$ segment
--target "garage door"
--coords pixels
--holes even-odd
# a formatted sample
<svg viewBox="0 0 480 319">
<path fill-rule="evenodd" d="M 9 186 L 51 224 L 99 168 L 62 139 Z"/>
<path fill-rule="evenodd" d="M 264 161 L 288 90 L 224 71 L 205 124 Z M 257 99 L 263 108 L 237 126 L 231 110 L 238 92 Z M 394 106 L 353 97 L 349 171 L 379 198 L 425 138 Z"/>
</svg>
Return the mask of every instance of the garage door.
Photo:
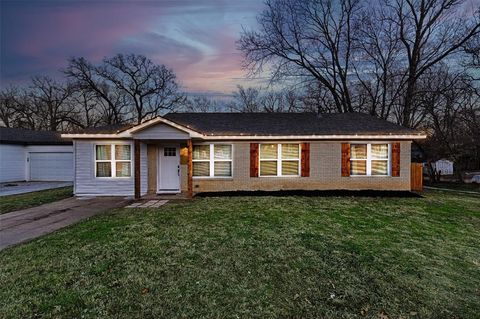
<svg viewBox="0 0 480 319">
<path fill-rule="evenodd" d="M 58 152 L 37 152 L 33 153 L 29 153 L 30 163 L 30 180 L 35 181 L 73 181 L 73 153 L 69 152 L 62 153 Z"/>
</svg>

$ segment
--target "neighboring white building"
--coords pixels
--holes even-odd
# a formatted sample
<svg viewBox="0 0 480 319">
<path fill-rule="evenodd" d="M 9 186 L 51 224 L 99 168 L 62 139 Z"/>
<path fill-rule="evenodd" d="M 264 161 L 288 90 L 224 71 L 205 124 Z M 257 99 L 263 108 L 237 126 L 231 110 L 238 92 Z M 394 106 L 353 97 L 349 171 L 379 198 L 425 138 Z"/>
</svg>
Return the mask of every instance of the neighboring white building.
<svg viewBox="0 0 480 319">
<path fill-rule="evenodd" d="M 29 181 L 73 181 L 74 162 L 73 161 L 73 149 L 72 142 L 61 138 L 59 132 L 39 131 L 0 127 L 0 182 Z"/>
<path fill-rule="evenodd" d="M 454 163 L 451 161 L 444 159 L 440 159 L 434 163 L 436 171 L 442 175 L 453 175 L 454 171 L 453 166 Z"/>
</svg>

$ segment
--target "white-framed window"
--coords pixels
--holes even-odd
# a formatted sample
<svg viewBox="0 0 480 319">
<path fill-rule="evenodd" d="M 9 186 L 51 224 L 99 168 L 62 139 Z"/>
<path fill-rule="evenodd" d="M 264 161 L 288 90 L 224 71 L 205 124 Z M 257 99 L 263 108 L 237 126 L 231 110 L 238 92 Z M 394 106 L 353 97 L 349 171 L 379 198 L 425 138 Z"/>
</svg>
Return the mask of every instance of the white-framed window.
<svg viewBox="0 0 480 319">
<path fill-rule="evenodd" d="M 228 144 L 200 144 L 198 145 L 193 145 L 192 163 L 193 165 L 193 177 L 232 177 L 232 145 Z"/>
<path fill-rule="evenodd" d="M 350 146 L 350 176 L 389 176 L 391 171 L 390 158 L 390 144 L 386 143 L 352 143 Z"/>
<path fill-rule="evenodd" d="M 95 177 L 100 178 L 123 178 L 132 176 L 131 145 L 127 144 L 95 144 Z"/>
<path fill-rule="evenodd" d="M 276 176 L 280 177 L 283 176 L 300 176 L 300 144 L 292 143 L 286 143 L 284 144 L 260 144 L 259 157 L 259 176 L 263 177 Z"/>
</svg>

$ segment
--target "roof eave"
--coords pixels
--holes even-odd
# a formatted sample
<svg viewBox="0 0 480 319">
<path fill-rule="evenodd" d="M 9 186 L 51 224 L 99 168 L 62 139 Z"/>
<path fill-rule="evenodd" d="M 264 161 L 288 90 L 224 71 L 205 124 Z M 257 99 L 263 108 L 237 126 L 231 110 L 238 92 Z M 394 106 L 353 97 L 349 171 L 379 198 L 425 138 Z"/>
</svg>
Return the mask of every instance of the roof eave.
<svg viewBox="0 0 480 319">
<path fill-rule="evenodd" d="M 190 134 L 190 138 L 196 138 L 204 140 L 282 140 L 349 140 L 418 140 L 427 138 L 427 135 L 423 134 L 342 134 L 309 135 L 212 135 L 203 135 L 198 133 L 194 135 Z M 131 133 L 125 131 L 117 134 L 61 134 L 62 138 L 79 139 L 125 139 L 134 138 Z"/>
<path fill-rule="evenodd" d="M 191 137 L 198 137 L 203 136 L 203 134 L 189 127 L 175 122 L 167 119 L 160 116 L 157 117 L 140 124 L 133 127 L 125 131 L 131 134 L 140 131 L 149 127 L 156 124 L 161 123 L 171 126 L 186 133 L 190 134 Z"/>
<path fill-rule="evenodd" d="M 216 140 L 220 139 L 225 140 L 415 140 L 427 138 L 427 135 L 423 134 L 326 134 L 324 135 L 206 135 L 202 138 L 205 140 Z"/>
</svg>

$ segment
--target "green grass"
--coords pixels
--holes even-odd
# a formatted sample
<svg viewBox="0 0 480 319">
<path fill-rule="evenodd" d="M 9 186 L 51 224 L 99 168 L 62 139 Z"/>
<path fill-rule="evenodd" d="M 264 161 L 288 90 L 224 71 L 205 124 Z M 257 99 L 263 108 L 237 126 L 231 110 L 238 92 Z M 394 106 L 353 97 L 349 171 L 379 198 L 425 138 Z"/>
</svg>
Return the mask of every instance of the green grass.
<svg viewBox="0 0 480 319">
<path fill-rule="evenodd" d="M 0 252 L 0 317 L 100 318 L 272 318 L 277 317 L 316 318 L 478 318 L 480 310 L 480 197 L 443 192 L 428 191 L 424 198 L 278 197 L 201 198 L 179 203 L 170 203 L 159 209 L 118 209 L 29 243 Z"/>
<path fill-rule="evenodd" d="M 67 198 L 72 196 L 73 187 L 64 187 L 62 188 L 52 189 L 28 193 L 23 194 L 15 195 L 4 196 L 0 197 L 0 214 L 6 213 L 14 211 L 28 208 L 33 207 Z"/>
<path fill-rule="evenodd" d="M 480 184 L 474 183 L 452 182 L 437 182 L 433 183 L 426 181 L 424 186 L 429 186 L 439 188 L 450 189 L 454 190 L 467 191 L 480 193 Z"/>
</svg>

